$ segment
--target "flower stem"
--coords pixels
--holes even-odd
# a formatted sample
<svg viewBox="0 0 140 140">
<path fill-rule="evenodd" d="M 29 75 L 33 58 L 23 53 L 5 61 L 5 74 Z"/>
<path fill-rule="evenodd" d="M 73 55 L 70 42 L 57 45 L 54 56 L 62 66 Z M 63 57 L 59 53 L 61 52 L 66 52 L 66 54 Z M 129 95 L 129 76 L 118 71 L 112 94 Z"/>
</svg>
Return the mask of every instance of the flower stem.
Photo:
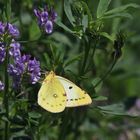
<svg viewBox="0 0 140 140">
<path fill-rule="evenodd" d="M 4 96 L 3 103 L 5 110 L 5 116 L 7 119 L 5 122 L 5 127 L 4 140 L 8 140 L 9 138 L 9 120 L 8 122 L 9 118 L 9 104 L 8 100 L 9 94 L 9 79 L 7 69 L 8 69 L 9 57 L 9 47 L 8 49 L 9 45 L 9 41 L 7 42 L 7 38 L 5 36 L 4 41 L 5 42 L 8 44 L 6 46 L 6 53 L 5 64 L 4 77 L 5 83 Z M 6 17 L 8 19 L 6 19 L 8 23 L 10 21 L 11 11 L 11 0 L 5 0 L 5 11 Z"/>
<path fill-rule="evenodd" d="M 5 85 L 4 96 L 4 100 L 3 101 L 5 102 L 3 102 L 5 110 L 5 114 L 8 121 L 9 115 L 9 105 L 8 101 L 9 91 L 9 79 L 7 71 L 9 58 L 8 53 L 8 49 L 6 49 L 6 53 L 5 66 L 4 77 L 5 75 Z M 8 140 L 9 127 L 9 123 L 7 120 L 5 123 L 5 134 L 4 139 L 7 140 Z"/>
<path fill-rule="evenodd" d="M 114 60 L 112 64 L 108 70 L 107 71 L 98 82 L 94 85 L 94 89 L 103 81 L 104 81 L 111 72 L 115 65 L 117 61 L 117 59 L 115 57 Z"/>
<path fill-rule="evenodd" d="M 84 57 L 82 66 L 80 72 L 80 73 L 82 76 L 85 71 L 86 65 L 87 62 L 90 49 L 90 43 L 87 43 L 85 40 L 86 43 L 84 47 L 85 47 L 84 50 L 85 48 L 84 53 Z"/>
</svg>

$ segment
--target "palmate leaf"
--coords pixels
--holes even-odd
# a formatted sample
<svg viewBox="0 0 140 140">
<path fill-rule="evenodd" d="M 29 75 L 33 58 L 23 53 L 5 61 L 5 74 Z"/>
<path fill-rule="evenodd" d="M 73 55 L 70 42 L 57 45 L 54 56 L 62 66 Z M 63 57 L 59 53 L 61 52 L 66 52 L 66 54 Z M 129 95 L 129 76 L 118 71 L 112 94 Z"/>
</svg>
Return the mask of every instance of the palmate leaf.
<svg viewBox="0 0 140 140">
<path fill-rule="evenodd" d="M 102 17 L 107 10 L 109 5 L 111 1 L 112 0 L 100 0 L 98 5 L 97 12 L 97 18 L 98 18 Z"/>
</svg>

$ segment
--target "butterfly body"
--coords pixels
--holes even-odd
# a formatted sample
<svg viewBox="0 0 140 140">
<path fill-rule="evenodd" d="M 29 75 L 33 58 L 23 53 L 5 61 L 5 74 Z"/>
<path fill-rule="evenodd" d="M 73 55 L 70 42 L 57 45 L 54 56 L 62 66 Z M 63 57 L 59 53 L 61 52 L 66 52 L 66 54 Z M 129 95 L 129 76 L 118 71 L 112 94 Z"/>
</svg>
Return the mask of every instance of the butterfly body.
<svg viewBox="0 0 140 140">
<path fill-rule="evenodd" d="M 46 110 L 53 113 L 62 112 L 65 108 L 66 107 L 73 107 L 86 105 L 91 104 L 92 101 L 90 97 L 87 93 L 72 82 L 67 79 L 60 76 L 55 75 L 55 74 L 52 70 L 48 75 L 43 82 L 38 94 L 38 104 Z"/>
</svg>

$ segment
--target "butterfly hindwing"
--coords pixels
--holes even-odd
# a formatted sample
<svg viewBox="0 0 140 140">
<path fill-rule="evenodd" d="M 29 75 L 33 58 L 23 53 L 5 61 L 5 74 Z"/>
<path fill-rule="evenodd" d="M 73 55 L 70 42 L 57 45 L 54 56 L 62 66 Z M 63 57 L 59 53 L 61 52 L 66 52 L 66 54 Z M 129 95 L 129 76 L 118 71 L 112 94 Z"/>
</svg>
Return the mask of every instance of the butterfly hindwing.
<svg viewBox="0 0 140 140">
<path fill-rule="evenodd" d="M 52 112 L 53 113 L 61 112 L 65 109 L 66 105 L 66 96 L 64 88 L 60 81 L 57 79 L 54 73 L 55 72 L 50 72 L 48 76 L 47 76 L 43 82 L 38 94 L 38 104 L 42 107 L 48 111 Z"/>
<path fill-rule="evenodd" d="M 56 76 L 64 87 L 67 97 L 67 102 L 66 107 L 73 107 L 87 105 L 92 103 L 92 101 L 90 97 L 87 93 L 72 82 L 60 76 Z"/>
</svg>

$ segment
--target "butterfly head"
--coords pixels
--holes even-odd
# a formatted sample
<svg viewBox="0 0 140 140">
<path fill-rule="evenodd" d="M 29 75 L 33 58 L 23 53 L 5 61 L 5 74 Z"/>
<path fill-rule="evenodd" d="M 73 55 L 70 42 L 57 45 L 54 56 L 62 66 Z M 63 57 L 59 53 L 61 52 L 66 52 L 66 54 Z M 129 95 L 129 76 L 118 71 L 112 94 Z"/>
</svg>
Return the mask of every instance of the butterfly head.
<svg viewBox="0 0 140 140">
<path fill-rule="evenodd" d="M 44 81 L 49 81 L 55 77 L 55 73 L 52 71 L 51 70 L 47 76 L 46 74 L 46 77 Z"/>
</svg>

